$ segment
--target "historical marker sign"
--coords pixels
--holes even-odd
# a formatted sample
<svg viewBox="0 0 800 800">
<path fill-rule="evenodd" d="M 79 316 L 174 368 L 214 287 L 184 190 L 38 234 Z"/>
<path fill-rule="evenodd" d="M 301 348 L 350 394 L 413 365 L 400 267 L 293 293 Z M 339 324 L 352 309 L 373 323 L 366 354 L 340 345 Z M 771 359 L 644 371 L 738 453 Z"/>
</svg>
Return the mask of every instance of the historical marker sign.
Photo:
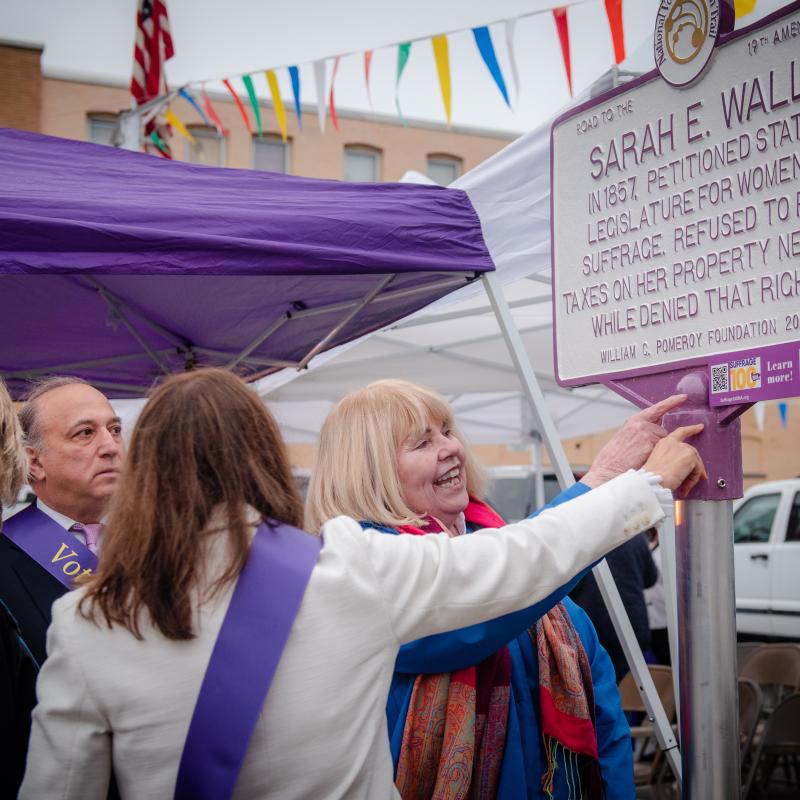
<svg viewBox="0 0 800 800">
<path fill-rule="evenodd" d="M 711 405 L 800 395 L 800 3 L 795 3 L 755 26 L 727 36 L 715 50 L 701 76 L 688 86 L 672 86 L 655 71 L 563 115 L 552 128 L 552 232 L 554 317 L 557 379 L 564 385 L 577 385 L 701 364 L 709 370 Z M 691 37 L 698 22 L 674 19 L 668 24 L 673 51 L 707 58 L 699 35 L 682 50 L 674 35 Z M 714 2 L 697 3 L 710 11 L 705 35 L 717 37 Z M 681 4 L 664 0 L 660 24 Z"/>
</svg>

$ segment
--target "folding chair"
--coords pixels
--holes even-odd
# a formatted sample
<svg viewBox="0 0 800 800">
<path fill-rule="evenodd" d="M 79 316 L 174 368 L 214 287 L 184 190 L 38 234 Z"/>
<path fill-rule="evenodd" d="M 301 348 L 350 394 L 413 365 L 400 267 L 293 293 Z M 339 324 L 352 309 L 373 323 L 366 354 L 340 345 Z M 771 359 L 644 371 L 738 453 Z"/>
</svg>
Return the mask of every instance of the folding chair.
<svg viewBox="0 0 800 800">
<path fill-rule="evenodd" d="M 763 702 L 762 694 L 759 687 L 754 681 L 747 679 L 738 679 L 740 761 L 743 781 L 748 773 L 746 769 L 747 759 L 753 742 L 753 738 L 760 720 Z"/>
<path fill-rule="evenodd" d="M 757 788 L 760 797 L 769 784 L 776 768 L 779 764 L 783 768 L 788 784 L 800 791 L 800 774 L 798 770 L 798 760 L 800 756 L 800 694 L 793 694 L 781 702 L 767 719 L 762 737 L 754 754 L 743 795 L 744 800 L 748 798 L 758 774 Z"/>
<path fill-rule="evenodd" d="M 768 713 L 778 705 L 784 697 L 800 690 L 800 646 L 788 644 L 776 644 L 774 645 L 763 645 L 748 657 L 739 671 L 739 677 L 752 680 L 761 687 L 764 701 L 764 712 Z"/>
<path fill-rule="evenodd" d="M 653 727 L 650 723 L 631 727 L 631 736 L 635 746 L 634 765 L 634 777 L 636 786 L 651 785 L 657 783 L 664 758 L 662 752 L 658 750 L 654 758 L 648 761 L 642 759 L 644 748 L 647 741 L 655 736 Z M 649 670 L 666 715 L 670 722 L 674 721 L 676 707 L 671 667 L 649 664 Z M 647 712 L 632 674 L 628 673 L 620 684 L 619 689 L 622 707 L 625 712 Z"/>
</svg>

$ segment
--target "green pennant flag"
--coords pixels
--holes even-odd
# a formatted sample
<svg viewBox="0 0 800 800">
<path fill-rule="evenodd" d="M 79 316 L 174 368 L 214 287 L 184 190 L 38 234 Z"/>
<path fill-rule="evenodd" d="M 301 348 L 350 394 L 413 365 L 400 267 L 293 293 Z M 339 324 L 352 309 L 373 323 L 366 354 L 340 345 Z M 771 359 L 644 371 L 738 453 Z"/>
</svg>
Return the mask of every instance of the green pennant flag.
<svg viewBox="0 0 800 800">
<path fill-rule="evenodd" d="M 252 79 L 249 75 L 244 75 L 242 79 L 248 94 L 255 115 L 259 137 L 263 137 L 262 126 L 259 107 Z"/>
<path fill-rule="evenodd" d="M 403 116 L 399 102 L 399 83 L 408 60 L 412 43 L 407 43 L 402 43 L 398 45 L 397 73 L 396 78 L 395 101 L 398 114 L 404 126 L 407 126 Z"/>
<path fill-rule="evenodd" d="M 150 139 L 153 144 L 162 152 L 166 155 L 169 155 L 169 149 L 163 141 L 159 136 L 155 130 L 153 130 L 150 135 Z"/>
</svg>

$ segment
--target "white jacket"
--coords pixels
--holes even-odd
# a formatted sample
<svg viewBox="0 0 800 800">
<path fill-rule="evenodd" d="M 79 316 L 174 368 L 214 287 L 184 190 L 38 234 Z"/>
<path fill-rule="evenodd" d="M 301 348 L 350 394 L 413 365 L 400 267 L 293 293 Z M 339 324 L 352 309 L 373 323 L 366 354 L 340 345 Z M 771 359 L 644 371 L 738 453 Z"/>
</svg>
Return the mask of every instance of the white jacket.
<svg viewBox="0 0 800 800">
<path fill-rule="evenodd" d="M 641 474 L 630 473 L 531 520 L 467 537 L 374 535 L 344 516 L 330 521 L 323 528 L 324 544 L 252 739 L 234 794 L 238 799 L 343 798 L 396 798 L 385 718 L 385 703 L 399 645 L 424 636 L 481 622 L 528 606 L 545 597 L 585 567 L 664 516 L 655 492 Z M 179 761 L 198 691 L 232 592 L 232 586 L 213 601 L 199 606 L 196 639 L 178 642 L 167 640 L 149 625 L 143 626 L 144 642 L 136 639 L 125 629 L 96 626 L 75 614 L 81 591 L 69 593 L 56 602 L 48 638 L 48 657 L 40 676 L 27 769 L 21 793 L 22 799 L 105 800 L 112 761 L 123 800 L 167 800 L 173 796 Z M 224 564 L 224 550 L 215 558 L 217 570 Z"/>
</svg>

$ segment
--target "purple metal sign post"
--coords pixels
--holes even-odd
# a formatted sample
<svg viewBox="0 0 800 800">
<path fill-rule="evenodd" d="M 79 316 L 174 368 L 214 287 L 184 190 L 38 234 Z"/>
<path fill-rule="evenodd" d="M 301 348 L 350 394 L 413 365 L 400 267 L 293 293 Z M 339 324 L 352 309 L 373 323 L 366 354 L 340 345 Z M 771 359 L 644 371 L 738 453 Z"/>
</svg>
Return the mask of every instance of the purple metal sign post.
<svg viewBox="0 0 800 800">
<path fill-rule="evenodd" d="M 709 408 L 707 372 L 691 368 L 608 382 L 607 386 L 641 407 L 675 393 L 687 393 L 687 402 L 679 409 L 666 415 L 663 423 L 668 430 L 697 423 L 705 424 L 704 431 L 692 441 L 702 456 L 710 478 L 697 485 L 685 499 L 676 503 L 679 683 L 680 687 L 680 733 L 684 798 L 723 800 L 739 796 L 740 788 L 733 541 L 732 534 L 732 500 L 742 495 L 741 433 L 739 415 L 750 406 Z"/>
</svg>

